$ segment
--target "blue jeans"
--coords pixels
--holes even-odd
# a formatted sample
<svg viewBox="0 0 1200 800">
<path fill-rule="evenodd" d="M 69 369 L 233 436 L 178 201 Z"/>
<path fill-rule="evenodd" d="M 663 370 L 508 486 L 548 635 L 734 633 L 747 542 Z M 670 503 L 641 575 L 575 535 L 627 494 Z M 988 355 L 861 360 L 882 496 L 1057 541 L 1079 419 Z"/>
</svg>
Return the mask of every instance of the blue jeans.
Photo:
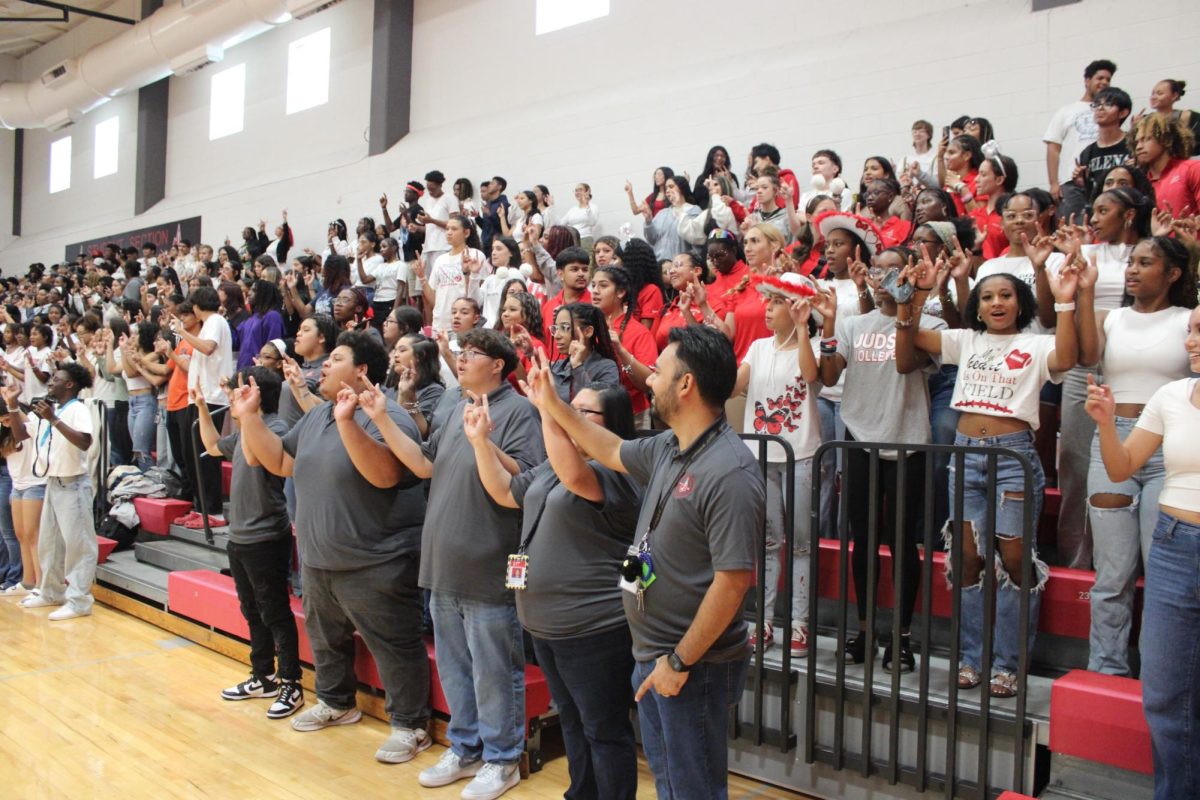
<svg viewBox="0 0 1200 800">
<path fill-rule="evenodd" d="M 157 428 L 156 419 L 158 408 L 156 399 L 152 393 L 129 396 L 128 426 L 132 442 L 134 465 L 144 472 L 155 465 L 151 454 L 155 449 L 157 438 Z"/>
<path fill-rule="evenodd" d="M 612 630 L 565 639 L 533 639 L 533 647 L 559 713 L 571 784 L 564 794 L 565 800 L 634 800 L 637 786 L 637 752 L 629 710 L 633 694 L 628 679 L 633 667 L 631 635 L 627 625 Z"/>
<path fill-rule="evenodd" d="M 7 588 L 21 581 L 23 573 L 23 565 L 19 541 L 16 537 L 12 516 L 10 503 L 12 483 L 6 464 L 0 464 L 0 588 Z"/>
<path fill-rule="evenodd" d="M 933 444 L 953 445 L 956 436 L 959 413 L 950 407 L 954 387 L 958 371 L 957 367 L 950 365 L 929 377 L 928 384 L 930 395 L 930 418 Z M 937 453 L 932 455 L 933 462 L 934 500 L 932 527 L 935 531 L 941 529 L 949 517 L 948 477 L 950 458 L 949 453 Z"/>
<path fill-rule="evenodd" d="M 987 512 L 988 456 L 975 453 L 964 458 L 963 522 L 971 524 L 978 554 L 984 557 L 986 537 L 993 536 L 1004 539 L 1022 538 L 1025 502 L 1034 502 L 1032 519 L 1035 526 L 1040 514 L 1045 483 L 1044 475 L 1034 447 L 1034 437 L 1030 430 L 982 439 L 958 434 L 954 443 L 959 446 L 988 446 L 1008 449 L 1025 456 L 1031 462 L 1033 474 L 1033 497 L 1018 499 L 1006 497 L 1006 493 L 1025 494 L 1024 472 L 1017 460 L 1002 457 L 997 459 L 995 476 L 995 531 L 986 530 Z M 1020 587 L 1003 567 L 997 547 L 995 567 L 998 579 L 993 660 L 996 672 L 1016 673 L 1019 665 Z M 983 671 L 988 667 L 982 664 L 984 610 L 983 582 L 981 573 L 980 583 L 963 587 L 960 632 L 961 664 Z M 1028 652 L 1032 652 L 1040 610 L 1041 590 L 1048 575 L 1048 566 L 1038 559 L 1035 550 L 1032 554 L 1034 583 L 1029 599 Z M 952 459 L 949 469 L 950 480 L 951 516 L 955 506 L 955 463 Z M 961 543 L 951 541 L 950 547 L 962 547 Z M 948 571 L 953 559 L 947 559 Z"/>
<path fill-rule="evenodd" d="M 821 527 L 820 536 L 824 538 L 838 538 L 838 517 L 839 511 L 837 485 L 837 477 L 842 465 L 843 451 L 827 451 L 819 464 L 821 483 L 819 518 Z M 818 397 L 818 407 L 820 414 L 822 442 L 845 440 L 845 426 L 841 418 L 840 403 Z"/>
<path fill-rule="evenodd" d="M 484 759 L 488 763 L 514 764 L 518 762 L 524 747 L 525 686 L 523 636 L 514 605 L 481 602 L 434 590 L 431 595 L 430 606 L 434 628 L 438 675 L 452 715 L 446 732 L 455 753 L 463 760 Z"/>
<path fill-rule="evenodd" d="M 637 705 L 644 754 L 654 777 L 659 800 L 726 800 L 728 796 L 727 770 L 728 756 L 727 728 L 730 707 L 740 701 L 749 662 L 747 658 L 717 663 L 699 662 L 693 666 L 681 692 L 670 698 L 661 697 L 651 689 Z M 653 670 L 655 661 L 635 663 L 632 682 L 636 689 Z"/>
<path fill-rule="evenodd" d="M 1090 592 L 1091 614 L 1088 670 L 1129 677 L 1128 647 L 1132 623 L 1135 587 L 1140 564 L 1147 562 L 1153 533 L 1159 516 L 1159 497 L 1165 478 L 1162 448 L 1158 449 L 1136 473 L 1122 483 L 1113 483 L 1108 477 L 1102 461 L 1098 435 L 1093 438 L 1087 487 L 1088 497 L 1105 494 L 1126 496 L 1130 505 L 1119 508 L 1099 508 L 1088 505 L 1092 530 L 1095 582 Z M 1135 426 L 1137 419 L 1117 417 L 1115 425 L 1123 442 Z"/>
<path fill-rule="evenodd" d="M 1200 797 L 1200 572 L 1196 568 L 1200 555 L 1200 526 L 1185 523 L 1165 513 L 1160 513 L 1147 565 L 1143 621 L 1140 643 L 1144 709 L 1152 739 L 1156 800 Z"/>
</svg>

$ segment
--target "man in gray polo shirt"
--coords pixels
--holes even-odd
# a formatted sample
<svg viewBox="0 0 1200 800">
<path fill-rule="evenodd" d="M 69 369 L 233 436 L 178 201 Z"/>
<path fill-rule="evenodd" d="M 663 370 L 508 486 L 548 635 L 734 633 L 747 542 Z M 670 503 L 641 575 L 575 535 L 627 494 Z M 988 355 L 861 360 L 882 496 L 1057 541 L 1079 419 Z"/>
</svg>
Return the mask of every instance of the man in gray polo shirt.
<svg viewBox="0 0 1200 800">
<path fill-rule="evenodd" d="M 244 447 L 263 467 L 274 474 L 295 476 L 298 502 L 296 530 L 304 576 L 304 610 L 315 661 L 318 705 L 295 718 L 292 726 L 301 732 L 357 722 L 362 716 L 355 706 L 354 632 L 357 628 L 375 661 L 384 686 L 392 734 L 375 755 L 388 764 L 406 762 L 428 747 L 429 675 L 427 655 L 421 633 L 422 602 L 417 583 L 421 526 L 426 512 L 422 483 L 407 472 L 383 442 L 378 426 L 357 406 L 355 394 L 384 379 L 389 359 L 383 348 L 363 332 L 342 333 L 322 370 L 320 393 L 327 401 L 308 412 L 282 439 L 266 427 L 259 406 L 258 390 L 253 386 L 237 389 L 231 407 L 240 424 Z M 420 437 L 409 415 L 390 400 L 385 411 L 392 424 L 415 442 Z"/>
<path fill-rule="evenodd" d="M 740 698 L 749 657 L 748 632 L 740 613 L 744 595 L 752 583 L 756 556 L 764 531 L 765 485 L 756 461 L 724 419 L 724 404 L 736 383 L 736 361 L 730 343 L 721 333 L 700 325 L 674 329 L 649 381 L 658 415 L 671 427 L 671 433 L 632 441 L 623 440 L 579 414 L 558 397 L 544 355 L 530 372 L 529 385 L 544 413 L 549 413 L 589 456 L 609 468 L 627 473 L 647 487 L 629 562 L 638 567 L 639 577 L 623 582 L 625 611 L 633 636 L 634 676 L 644 751 L 655 778 L 659 797 L 727 797 L 727 708 Z"/>
<path fill-rule="evenodd" d="M 520 781 L 518 763 L 524 744 L 524 659 L 522 635 L 512 591 L 504 588 L 508 556 L 519 550 L 521 511 L 499 507 L 488 495 L 479 478 L 473 447 L 464 433 L 463 412 L 471 394 L 487 397 L 493 428 L 490 438 L 510 472 L 517 474 L 545 460 L 539 415 L 529 402 L 514 390 L 506 378 L 519 361 L 507 336 L 491 329 L 475 329 L 463 335 L 457 361 L 458 379 L 465 396 L 441 422 L 424 447 L 389 430 L 383 417 L 377 419 L 396 456 L 418 477 L 431 477 L 429 504 L 422 537 L 420 586 L 430 589 L 439 677 L 452 713 L 447 732 L 452 744 L 436 766 L 421 771 L 419 781 L 425 787 L 443 786 L 474 775 L 462 798 L 496 798 Z"/>
</svg>

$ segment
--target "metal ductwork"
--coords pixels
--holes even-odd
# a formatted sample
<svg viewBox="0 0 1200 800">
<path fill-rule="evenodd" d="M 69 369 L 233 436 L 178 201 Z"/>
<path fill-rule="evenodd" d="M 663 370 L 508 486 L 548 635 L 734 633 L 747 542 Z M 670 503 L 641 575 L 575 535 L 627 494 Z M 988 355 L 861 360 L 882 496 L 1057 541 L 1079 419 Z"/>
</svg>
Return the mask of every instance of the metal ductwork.
<svg viewBox="0 0 1200 800">
<path fill-rule="evenodd" d="M 165 5 L 137 24 L 79 56 L 57 64 L 29 83 L 0 82 L 0 127 L 11 129 L 64 128 L 114 97 L 130 92 L 173 74 L 187 74 L 222 59 L 225 50 L 295 18 L 304 18 L 341 0 L 180 0 Z"/>
</svg>

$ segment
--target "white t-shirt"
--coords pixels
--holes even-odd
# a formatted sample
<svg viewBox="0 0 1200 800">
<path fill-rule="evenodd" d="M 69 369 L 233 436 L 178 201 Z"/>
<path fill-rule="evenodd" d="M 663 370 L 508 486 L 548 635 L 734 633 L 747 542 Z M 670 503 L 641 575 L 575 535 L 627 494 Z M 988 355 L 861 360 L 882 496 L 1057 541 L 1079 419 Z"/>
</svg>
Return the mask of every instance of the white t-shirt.
<svg viewBox="0 0 1200 800">
<path fill-rule="evenodd" d="M 362 260 L 363 274 L 370 276 L 374 274 L 374 270 L 384 261 L 382 255 L 378 254 L 374 254 Z M 368 284 L 364 283 L 359 275 L 357 264 L 352 264 L 351 269 L 354 279 L 353 285 L 360 288 L 367 287 L 378 290 L 377 284 Z"/>
<path fill-rule="evenodd" d="M 1036 274 L 1031 259 L 1025 256 L 1003 256 L 987 260 L 978 267 L 975 278 L 975 284 L 992 275 L 1004 273 L 1010 274 L 1026 283 L 1036 295 Z M 1060 253 L 1053 253 L 1047 258 L 1046 269 L 1057 271 L 1065 261 L 1065 257 Z M 1037 334 L 1044 334 L 1050 331 L 1036 317 L 1026 331 Z"/>
<path fill-rule="evenodd" d="M 335 254 L 350 258 L 352 254 L 352 249 L 350 245 L 346 240 L 333 239 L 322 252 L 322 261 L 327 260 L 331 255 Z"/>
<path fill-rule="evenodd" d="M 1105 382 L 1110 386 L 1115 402 L 1145 404 L 1162 385 L 1188 376 L 1191 372 L 1188 355 L 1184 346 L 1191 309 L 1174 306 L 1152 313 L 1140 313 L 1127 306 L 1109 312 L 1104 319 L 1105 349 L 1102 355 L 1102 365 Z"/>
<path fill-rule="evenodd" d="M 819 281 L 823 289 L 834 289 L 837 300 L 837 316 L 838 320 L 859 314 L 858 288 L 854 281 L 848 278 L 842 279 L 834 279 Z M 821 388 L 820 397 L 835 403 L 842 400 L 845 377 L 844 371 L 836 385 Z"/>
<path fill-rule="evenodd" d="M 797 460 L 810 458 L 821 443 L 820 415 L 817 404 L 817 385 L 805 383 L 800 374 L 797 348 L 778 349 L 773 336 L 752 342 L 742 363 L 751 369 L 745 406 L 743 430 L 748 433 L 778 435 L 790 444 Z M 772 443 L 768 447 L 767 460 L 777 464 L 786 460 L 783 449 Z M 751 441 L 746 443 L 757 456 L 759 443 Z M 815 339 L 811 342 L 815 353 L 820 342 Z"/>
<path fill-rule="evenodd" d="M 44 396 L 47 391 L 47 385 L 38 379 L 24 355 L 21 362 L 25 375 L 23 387 L 20 398 L 22 402 L 29 404 L 33 398 Z M 49 372 L 52 368 L 50 356 L 52 352 L 50 348 L 37 348 L 30 346 L 27 350 L 38 370 L 44 373 Z"/>
<path fill-rule="evenodd" d="M 577 205 L 569 209 L 558 221 L 559 225 L 574 227 L 582 238 L 594 237 L 598 231 L 599 213 L 596 205 L 592 201 L 587 208 Z"/>
<path fill-rule="evenodd" d="M 1086 260 L 1094 256 L 1097 264 L 1098 278 L 1094 291 L 1096 311 L 1120 309 L 1124 293 L 1124 277 L 1133 245 L 1117 244 L 1094 244 L 1081 246 L 1081 255 Z"/>
<path fill-rule="evenodd" d="M 376 303 L 393 302 L 397 296 L 397 284 L 401 270 L 407 271 L 406 265 L 401 261 L 385 262 L 382 256 L 378 256 L 379 261 L 367 270 L 367 262 L 364 262 L 364 269 L 376 280 L 372 285 L 375 289 L 373 299 Z"/>
<path fill-rule="evenodd" d="M 515 268 L 506 268 L 503 275 L 497 274 L 496 268 L 491 267 L 490 262 L 491 274 L 483 281 L 482 292 L 482 306 L 483 326 L 492 327 L 500 318 L 502 310 L 502 299 L 500 294 L 505 284 L 512 279 L 521 279 L 521 273 Z"/>
<path fill-rule="evenodd" d="M 1147 404 L 1137 423 L 1138 427 L 1163 437 L 1162 446 L 1166 476 L 1159 500 L 1159 504 L 1193 512 L 1200 512 L 1200 449 L 1196 446 L 1200 438 L 1200 409 L 1191 401 L 1197 385 L 1197 378 L 1187 378 L 1170 383 L 1158 389 Z"/>
<path fill-rule="evenodd" d="M 1061 144 L 1061 150 L 1058 175 L 1058 181 L 1062 186 L 1070 182 L 1079 155 L 1087 145 L 1097 140 L 1099 131 L 1090 102 L 1079 100 L 1061 107 L 1053 116 L 1043 137 L 1044 142 Z"/>
<path fill-rule="evenodd" d="M 449 219 L 450 214 L 460 211 L 457 200 L 448 192 L 444 192 L 439 198 L 433 198 L 428 192 L 420 197 L 419 203 L 429 217 L 445 222 Z M 425 233 L 424 252 L 430 253 L 448 250 L 449 246 L 444 229 L 429 222 L 425 227 Z"/>
<path fill-rule="evenodd" d="M 153 388 L 151 384 L 141 373 L 130 375 L 124 372 L 123 353 L 120 349 L 114 347 L 114 363 L 119 371 L 124 377 L 128 390 L 136 391 Z"/>
<path fill-rule="evenodd" d="M 48 424 L 43 424 L 37 441 L 39 451 L 46 453 L 47 444 L 42 443 L 48 438 L 48 446 L 49 452 L 47 477 L 69 478 L 85 474 L 87 470 L 87 450 L 80 449 L 70 442 L 58 427 L 51 428 Z M 92 416 L 84 402 L 75 399 L 57 408 L 57 415 L 63 424 L 80 433 L 93 434 Z"/>
<path fill-rule="evenodd" d="M 1041 388 L 1047 380 L 1060 384 L 1063 373 L 1050 371 L 1048 363 L 1055 350 L 1054 336 L 1025 332 L 1002 336 L 965 329 L 951 329 L 941 331 L 941 357 L 944 364 L 957 364 L 959 368 L 950 407 L 962 413 L 974 413 L 1026 421 L 1034 431 L 1039 427 L 1039 399 Z"/>
<path fill-rule="evenodd" d="M 197 338 L 215 342 L 218 346 L 211 355 L 205 355 L 198 347 L 194 349 L 188 371 L 188 389 L 199 388 L 208 404 L 225 405 L 226 399 L 220 385 L 221 378 L 232 376 L 235 370 L 232 352 L 231 335 L 228 323 L 220 314 L 213 313 L 204 322 Z"/>
<path fill-rule="evenodd" d="M 936 147 L 931 147 L 925 154 L 918 154 L 915 150 L 911 150 L 902 157 L 897 159 L 893 162 L 898 175 L 904 173 L 912 163 L 918 163 L 921 172 L 928 175 L 934 175 L 934 167 L 937 154 Z"/>
<path fill-rule="evenodd" d="M 25 423 L 27 437 L 20 445 L 20 450 L 12 452 L 6 457 L 7 464 L 12 481 L 14 489 L 22 490 L 45 484 L 46 480 L 44 476 L 37 478 L 34 474 L 38 417 L 27 416 Z M 43 421 L 42 428 L 48 424 Z"/>
<path fill-rule="evenodd" d="M 464 249 L 460 254 L 454 255 L 449 252 L 444 253 L 437 258 L 427 279 L 435 292 L 435 301 L 432 317 L 432 327 L 438 331 L 450 331 L 452 304 L 458 299 L 465 296 L 473 298 L 482 306 L 483 298 L 483 284 L 490 273 L 490 266 L 481 251 L 471 249 L 472 256 L 482 265 L 479 272 L 470 276 L 470 286 L 468 291 L 462 265 L 462 255 L 468 251 Z"/>
</svg>

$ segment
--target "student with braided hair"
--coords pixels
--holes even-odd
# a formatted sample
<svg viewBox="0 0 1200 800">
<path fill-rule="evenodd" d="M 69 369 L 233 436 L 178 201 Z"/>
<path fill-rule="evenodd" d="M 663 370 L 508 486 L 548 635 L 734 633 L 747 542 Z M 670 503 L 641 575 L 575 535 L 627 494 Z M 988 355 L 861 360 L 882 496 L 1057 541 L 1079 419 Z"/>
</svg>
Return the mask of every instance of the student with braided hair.
<svg viewBox="0 0 1200 800">
<path fill-rule="evenodd" d="M 650 403 L 646 393 L 646 381 L 657 359 L 658 351 L 653 335 L 637 321 L 640 315 L 636 298 L 632 292 L 632 279 L 629 272 L 622 266 L 611 265 L 597 268 L 593 276 L 590 289 L 593 304 L 605 318 L 620 374 L 620 381 L 630 396 L 636 428 L 648 430 L 650 421 Z"/>
</svg>

